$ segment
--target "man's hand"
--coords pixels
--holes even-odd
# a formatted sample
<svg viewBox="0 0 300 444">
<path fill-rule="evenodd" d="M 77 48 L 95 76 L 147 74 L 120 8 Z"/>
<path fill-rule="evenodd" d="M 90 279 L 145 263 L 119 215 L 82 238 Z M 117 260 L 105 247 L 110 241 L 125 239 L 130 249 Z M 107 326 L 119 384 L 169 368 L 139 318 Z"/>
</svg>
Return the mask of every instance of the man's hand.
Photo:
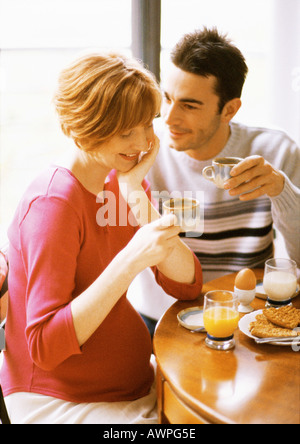
<svg viewBox="0 0 300 444">
<path fill-rule="evenodd" d="M 270 197 L 276 197 L 283 191 L 285 179 L 282 173 L 274 168 L 274 167 L 261 156 L 250 156 L 242 161 L 231 170 L 231 174 L 232 178 L 227 181 L 224 186 L 224 190 L 230 190 L 229 193 L 231 196 L 235 196 L 239 195 L 239 200 L 246 201 L 254 199 L 266 194 Z"/>
</svg>

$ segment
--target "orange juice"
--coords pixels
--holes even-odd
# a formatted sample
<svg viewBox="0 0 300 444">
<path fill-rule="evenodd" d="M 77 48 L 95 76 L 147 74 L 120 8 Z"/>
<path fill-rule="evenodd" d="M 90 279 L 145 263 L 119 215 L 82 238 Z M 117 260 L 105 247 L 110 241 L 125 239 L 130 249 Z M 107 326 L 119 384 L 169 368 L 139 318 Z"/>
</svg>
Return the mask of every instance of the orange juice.
<svg viewBox="0 0 300 444">
<path fill-rule="evenodd" d="M 218 338 L 223 338 L 230 337 L 234 332 L 238 325 L 239 319 L 239 314 L 234 310 L 230 308 L 226 307 L 213 307 L 204 311 L 203 320 L 204 318 L 204 326 L 208 334 L 213 337 Z"/>
</svg>

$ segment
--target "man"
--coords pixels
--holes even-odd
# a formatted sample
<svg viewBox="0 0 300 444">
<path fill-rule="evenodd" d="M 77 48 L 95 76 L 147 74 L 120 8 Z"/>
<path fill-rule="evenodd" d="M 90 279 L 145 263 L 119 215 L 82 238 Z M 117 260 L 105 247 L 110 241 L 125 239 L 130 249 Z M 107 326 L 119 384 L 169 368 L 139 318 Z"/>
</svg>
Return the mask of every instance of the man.
<svg viewBox="0 0 300 444">
<path fill-rule="evenodd" d="M 192 191 L 195 197 L 197 191 L 204 191 L 204 234 L 197 238 L 186 237 L 185 241 L 193 250 L 202 264 L 204 282 L 246 267 L 252 268 L 263 267 L 265 261 L 273 255 L 273 223 L 283 235 L 288 253 L 300 265 L 300 150 L 292 140 L 281 131 L 250 127 L 232 122 L 241 105 L 241 94 L 248 70 L 243 54 L 225 37 L 220 35 L 216 29 L 206 29 L 183 36 L 171 53 L 172 67 L 164 85 L 164 101 L 160 118 L 155 123 L 155 130 L 162 144 L 155 163 L 148 175 L 152 190 L 159 192 L 167 191 L 171 194 L 176 190 L 182 193 Z M 137 281 L 132 285 L 131 299 L 136 308 L 144 315 L 156 320 L 172 302 L 171 298 L 156 291 L 145 273 L 138 279 L 143 288 L 137 291 Z M 202 177 L 202 169 L 211 164 L 214 157 L 243 157 L 243 162 L 234 167 L 223 191 Z"/>
</svg>

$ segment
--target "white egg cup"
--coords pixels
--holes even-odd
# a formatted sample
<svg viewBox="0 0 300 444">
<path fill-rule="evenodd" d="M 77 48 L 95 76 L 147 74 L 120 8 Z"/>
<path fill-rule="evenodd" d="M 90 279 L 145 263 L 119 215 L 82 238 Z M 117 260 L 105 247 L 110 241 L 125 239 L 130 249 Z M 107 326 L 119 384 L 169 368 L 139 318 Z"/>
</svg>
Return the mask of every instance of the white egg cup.
<svg viewBox="0 0 300 444">
<path fill-rule="evenodd" d="M 234 292 L 237 296 L 240 304 L 237 310 L 241 313 L 249 313 L 254 311 L 250 304 L 254 300 L 256 293 L 256 289 L 250 290 L 242 290 L 235 287 L 234 288 Z"/>
</svg>

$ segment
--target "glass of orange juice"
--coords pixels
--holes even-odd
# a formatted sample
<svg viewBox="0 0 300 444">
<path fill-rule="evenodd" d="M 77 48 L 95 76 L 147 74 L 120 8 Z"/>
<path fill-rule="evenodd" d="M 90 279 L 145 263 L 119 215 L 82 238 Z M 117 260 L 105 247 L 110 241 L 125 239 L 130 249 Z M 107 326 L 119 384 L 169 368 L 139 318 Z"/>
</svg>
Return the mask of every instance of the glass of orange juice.
<svg viewBox="0 0 300 444">
<path fill-rule="evenodd" d="M 207 292 L 204 299 L 204 312 L 203 316 L 204 322 L 204 326 L 207 332 L 207 336 L 205 342 L 208 347 L 218 350 L 227 350 L 232 349 L 235 345 L 234 336 L 234 332 L 237 327 L 239 322 L 238 301 L 238 297 L 233 292 L 218 290 Z"/>
</svg>

